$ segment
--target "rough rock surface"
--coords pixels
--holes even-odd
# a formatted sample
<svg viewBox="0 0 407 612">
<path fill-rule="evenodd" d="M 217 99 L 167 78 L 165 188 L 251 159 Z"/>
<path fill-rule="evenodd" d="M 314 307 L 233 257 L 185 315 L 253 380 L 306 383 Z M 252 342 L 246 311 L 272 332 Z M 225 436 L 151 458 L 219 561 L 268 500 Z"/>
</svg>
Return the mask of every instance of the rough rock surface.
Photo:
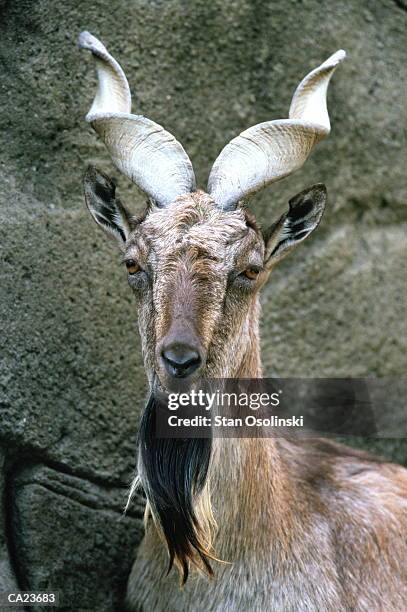
<svg viewBox="0 0 407 612">
<path fill-rule="evenodd" d="M 9 539 L 16 561 L 15 567 L 18 579 L 23 588 L 39 591 L 45 589 L 59 591 L 61 609 L 76 609 L 106 611 L 121 607 L 121 594 L 125 588 L 128 569 L 134 556 L 134 551 L 141 536 L 140 519 L 143 513 L 142 504 L 137 504 L 124 519 L 122 506 L 118 502 L 121 492 L 105 483 L 101 485 L 54 469 L 47 466 L 25 465 L 14 472 L 11 487 L 11 517 Z"/>
<path fill-rule="evenodd" d="M 134 110 L 162 123 L 180 139 L 192 158 L 201 187 L 221 147 L 242 129 L 270 118 L 286 117 L 293 90 L 302 76 L 339 47 L 348 50 L 348 59 L 333 78 L 329 95 L 333 132 L 299 173 L 255 198 L 251 205 L 265 225 L 279 215 L 292 195 L 314 182 L 326 182 L 331 200 L 318 234 L 279 267 L 264 294 L 262 331 L 265 373 L 291 376 L 405 376 L 407 362 L 405 309 L 407 230 L 405 161 L 407 114 L 403 84 L 407 81 L 406 6 L 401 0 L 346 1 L 288 0 L 242 0 L 94 1 L 0 1 L 0 179 L 0 309 L 1 333 L 0 404 L 0 496 L 0 588 L 18 584 L 25 588 L 60 588 L 65 609 L 120 610 L 123 587 L 141 531 L 141 506 L 136 504 L 128 517 L 119 519 L 134 465 L 137 422 L 146 391 L 136 326 L 136 313 L 116 251 L 91 221 L 83 204 L 81 177 L 89 161 L 117 177 L 102 144 L 83 120 L 95 92 L 96 77 L 88 55 L 77 51 L 75 43 L 78 32 L 86 28 L 103 40 L 125 68 L 134 96 Z M 407 463 L 407 448 L 404 440 L 354 441 Z M 145 198 L 121 176 L 118 183 L 123 200 L 135 211 L 142 209 Z"/>
</svg>

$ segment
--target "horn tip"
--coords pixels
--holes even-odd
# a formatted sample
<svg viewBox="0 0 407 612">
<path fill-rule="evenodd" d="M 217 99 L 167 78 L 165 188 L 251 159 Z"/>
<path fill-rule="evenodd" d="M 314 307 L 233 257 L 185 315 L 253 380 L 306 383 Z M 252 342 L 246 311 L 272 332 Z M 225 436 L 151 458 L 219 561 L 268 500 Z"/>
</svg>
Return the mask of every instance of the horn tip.
<svg viewBox="0 0 407 612">
<path fill-rule="evenodd" d="M 78 49 L 85 49 L 89 50 L 93 53 L 98 54 L 102 53 L 106 53 L 106 50 L 103 44 L 94 36 L 89 32 L 85 30 L 80 33 L 78 39 Z"/>
<path fill-rule="evenodd" d="M 323 65 L 324 67 L 331 68 L 335 67 L 341 63 L 346 57 L 346 51 L 342 49 L 340 49 L 330 56 Z"/>
<path fill-rule="evenodd" d="M 339 49 L 333 56 L 333 57 L 338 63 L 343 61 L 346 58 L 347 54 L 345 50 L 343 49 Z"/>
</svg>

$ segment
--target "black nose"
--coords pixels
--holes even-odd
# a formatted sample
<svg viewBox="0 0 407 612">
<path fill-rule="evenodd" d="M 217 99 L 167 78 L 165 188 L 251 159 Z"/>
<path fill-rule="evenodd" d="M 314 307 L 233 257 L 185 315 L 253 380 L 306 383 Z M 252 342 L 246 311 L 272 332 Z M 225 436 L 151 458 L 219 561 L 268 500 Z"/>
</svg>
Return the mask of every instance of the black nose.
<svg viewBox="0 0 407 612">
<path fill-rule="evenodd" d="M 201 358 L 197 350 L 184 344 L 176 343 L 162 349 L 161 355 L 167 372 L 172 376 L 179 378 L 184 378 L 191 375 L 201 364 Z"/>
</svg>

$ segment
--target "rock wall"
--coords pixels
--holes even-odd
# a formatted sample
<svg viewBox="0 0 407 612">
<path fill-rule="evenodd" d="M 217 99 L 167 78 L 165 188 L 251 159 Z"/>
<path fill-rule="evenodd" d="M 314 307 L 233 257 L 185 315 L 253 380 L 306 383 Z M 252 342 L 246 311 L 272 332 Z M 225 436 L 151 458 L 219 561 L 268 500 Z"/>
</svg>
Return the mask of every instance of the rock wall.
<svg viewBox="0 0 407 612">
<path fill-rule="evenodd" d="M 333 131 L 300 172 L 254 199 L 251 205 L 264 224 L 272 222 L 292 195 L 314 182 L 326 182 L 331 200 L 323 222 L 313 238 L 280 266 L 264 293 L 262 331 L 265 371 L 269 374 L 307 376 L 401 376 L 407 366 L 405 301 L 407 238 L 405 155 L 407 115 L 403 85 L 407 80 L 406 7 L 403 0 L 342 1 L 294 0 L 166 0 L 93 0 L 54 2 L 47 0 L 10 2 L 0 0 L 0 167 L 1 329 L 0 410 L 0 588 L 59 589 L 64 610 L 120 610 L 124 585 L 141 532 L 142 500 L 137 500 L 126 518 L 121 515 L 135 462 L 136 428 L 146 389 L 136 325 L 136 311 L 115 249 L 97 229 L 84 208 L 81 180 L 86 164 L 92 162 L 116 177 L 104 148 L 84 120 L 95 91 L 96 79 L 88 54 L 78 52 L 74 41 L 83 28 L 100 37 L 124 66 L 134 94 L 134 110 L 164 124 L 184 144 L 194 164 L 200 185 L 204 188 L 210 167 L 224 143 L 249 125 L 272 118 L 286 117 L 292 92 L 302 76 L 340 47 L 350 55 L 330 85 L 329 100 Z M 399 461 L 407 462 L 407 446 L 403 440 L 380 440 L 369 445 Z M 133 211 L 141 210 L 145 199 L 122 177 L 118 177 L 121 197 Z"/>
</svg>

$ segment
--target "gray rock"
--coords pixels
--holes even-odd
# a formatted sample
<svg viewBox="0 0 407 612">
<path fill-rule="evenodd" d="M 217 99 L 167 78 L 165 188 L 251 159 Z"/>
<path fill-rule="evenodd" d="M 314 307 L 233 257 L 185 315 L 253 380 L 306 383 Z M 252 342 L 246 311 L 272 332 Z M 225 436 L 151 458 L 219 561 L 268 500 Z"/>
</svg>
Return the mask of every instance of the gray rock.
<svg viewBox="0 0 407 612">
<path fill-rule="evenodd" d="M 22 588 L 38 591 L 59 592 L 60 606 L 63 610 L 97 610 L 101 612 L 121 609 L 123 605 L 121 597 L 135 555 L 136 547 L 141 538 L 140 519 L 143 512 L 142 506 L 136 504 L 127 515 L 123 515 L 122 490 L 75 477 L 46 466 L 25 466 L 15 470 L 10 502 L 12 514 L 10 539 L 17 575 Z"/>
</svg>

